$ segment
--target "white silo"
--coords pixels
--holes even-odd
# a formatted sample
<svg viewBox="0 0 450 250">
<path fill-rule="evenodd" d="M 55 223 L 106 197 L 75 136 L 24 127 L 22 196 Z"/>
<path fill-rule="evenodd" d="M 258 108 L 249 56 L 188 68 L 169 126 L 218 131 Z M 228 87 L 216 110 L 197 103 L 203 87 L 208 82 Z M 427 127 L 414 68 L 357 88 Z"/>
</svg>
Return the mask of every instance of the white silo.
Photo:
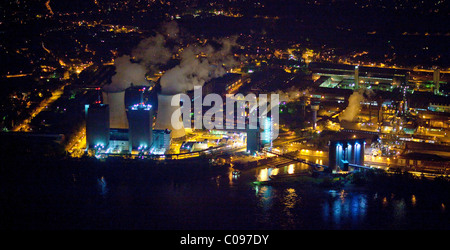
<svg viewBox="0 0 450 250">
<path fill-rule="evenodd" d="M 118 90 L 114 91 L 103 88 L 103 103 L 109 105 L 110 116 L 110 128 L 123 129 L 128 129 L 128 122 L 126 112 L 124 99 L 125 97 L 125 90 Z"/>
<path fill-rule="evenodd" d="M 155 129 L 160 130 L 168 129 L 172 131 L 171 136 L 173 138 L 179 138 L 185 136 L 185 131 L 181 116 L 181 112 L 174 114 L 177 116 L 172 119 L 172 117 L 175 111 L 180 110 L 180 95 L 170 95 L 158 94 L 158 109 L 156 121 L 155 125 Z"/>
</svg>

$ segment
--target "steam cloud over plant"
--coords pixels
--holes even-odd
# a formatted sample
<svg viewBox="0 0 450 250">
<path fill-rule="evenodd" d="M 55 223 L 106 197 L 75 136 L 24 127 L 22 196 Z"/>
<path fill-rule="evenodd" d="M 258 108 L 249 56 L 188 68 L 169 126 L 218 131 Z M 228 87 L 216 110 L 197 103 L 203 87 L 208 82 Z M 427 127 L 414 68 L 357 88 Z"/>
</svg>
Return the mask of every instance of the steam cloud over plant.
<svg viewBox="0 0 450 250">
<path fill-rule="evenodd" d="M 116 74 L 112 77 L 112 81 L 110 85 L 105 86 L 104 90 L 111 91 L 119 91 L 127 88 L 134 84 L 144 85 L 148 84 L 145 78 L 146 72 L 156 72 L 160 66 L 166 64 L 173 56 L 177 51 L 181 51 L 180 56 L 181 59 L 180 64 L 166 71 L 161 78 L 161 83 L 162 93 L 167 94 L 172 94 L 183 93 L 189 90 L 193 90 L 195 85 L 202 85 L 209 80 L 224 75 L 226 71 L 236 64 L 231 51 L 236 44 L 236 37 L 214 40 L 217 48 L 210 45 L 191 44 L 181 49 L 176 45 L 180 43 L 181 39 L 179 34 L 180 30 L 176 22 L 173 21 L 168 23 L 164 23 L 156 34 L 141 41 L 136 48 L 132 50 L 131 55 L 125 55 L 116 59 L 114 63 L 116 70 Z M 170 47 L 168 43 L 176 44 Z"/>
<path fill-rule="evenodd" d="M 182 51 L 180 64 L 169 70 L 161 77 L 161 83 L 162 93 L 167 94 L 173 94 L 182 93 L 194 89 L 194 86 L 202 86 L 208 80 L 222 76 L 226 73 L 227 70 L 236 64 L 231 54 L 232 46 L 236 44 L 236 37 L 220 40 L 216 41 L 221 45 L 221 48 L 217 50 L 210 46 L 201 46 L 195 45 L 187 47 Z M 201 55 L 205 55 L 205 57 L 201 57 Z"/>
<path fill-rule="evenodd" d="M 361 88 L 362 89 L 355 90 L 350 96 L 348 100 L 349 102 L 348 106 L 346 108 L 339 117 L 340 120 L 350 121 L 350 122 L 354 121 L 359 113 L 361 108 L 361 104 L 365 99 L 364 94 L 365 94 L 369 96 L 373 94 L 373 91 L 367 89 Z"/>
</svg>

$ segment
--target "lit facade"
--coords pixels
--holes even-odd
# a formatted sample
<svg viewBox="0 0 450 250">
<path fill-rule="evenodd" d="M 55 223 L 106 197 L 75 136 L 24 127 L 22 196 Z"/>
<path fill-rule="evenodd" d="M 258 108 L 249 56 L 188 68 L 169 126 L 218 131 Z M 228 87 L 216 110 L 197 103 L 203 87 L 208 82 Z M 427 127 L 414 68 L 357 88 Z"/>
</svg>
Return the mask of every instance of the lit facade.
<svg viewBox="0 0 450 250">
<path fill-rule="evenodd" d="M 150 148 L 152 140 L 152 131 L 153 117 L 153 113 L 151 105 L 134 105 L 129 107 L 128 111 L 129 131 L 129 139 L 132 149 L 145 148 Z"/>
<path fill-rule="evenodd" d="M 349 171 L 349 164 L 353 164 L 363 166 L 364 162 L 365 139 L 350 139 L 346 140 L 345 139 L 341 140 L 334 140 L 330 141 L 329 150 L 329 165 L 331 170 L 338 170 Z"/>
<path fill-rule="evenodd" d="M 86 119 L 86 133 L 87 147 L 92 148 L 103 145 L 103 147 L 108 146 L 109 142 L 110 125 L 109 114 L 109 106 L 102 104 L 95 104 L 91 105 L 85 105 Z"/>
</svg>

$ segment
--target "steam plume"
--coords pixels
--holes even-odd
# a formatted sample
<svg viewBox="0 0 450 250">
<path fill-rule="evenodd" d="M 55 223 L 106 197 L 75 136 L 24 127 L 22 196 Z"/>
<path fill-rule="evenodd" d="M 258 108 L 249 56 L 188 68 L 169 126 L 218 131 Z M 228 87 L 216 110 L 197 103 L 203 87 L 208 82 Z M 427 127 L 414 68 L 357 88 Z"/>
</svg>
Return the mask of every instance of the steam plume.
<svg viewBox="0 0 450 250">
<path fill-rule="evenodd" d="M 141 41 L 136 48 L 132 51 L 131 56 L 125 55 L 116 59 L 114 63 L 116 73 L 112 78 L 111 84 L 104 87 L 105 90 L 110 91 L 116 91 L 123 90 L 131 86 L 131 83 L 138 85 L 148 85 L 145 76 L 148 71 L 155 71 L 157 67 L 168 62 L 173 53 L 173 49 L 169 48 L 166 44 L 167 39 L 176 39 L 178 36 L 179 29 L 176 22 L 173 21 L 168 23 L 164 23 L 161 27 L 161 33 L 157 33 L 153 36 L 147 38 Z M 131 61 L 132 58 L 134 62 Z"/>
<path fill-rule="evenodd" d="M 272 93 L 280 95 L 279 96 L 280 103 L 281 102 L 289 102 L 296 101 L 305 96 L 309 96 L 311 91 L 311 89 L 309 88 L 302 90 L 294 86 L 293 86 L 286 90 L 278 90 Z"/>
<path fill-rule="evenodd" d="M 166 41 L 163 35 L 157 33 L 156 35 L 145 39 L 140 42 L 137 47 L 133 50 L 131 55 L 138 61 L 142 64 L 148 67 L 155 65 L 166 63 L 172 56 L 172 51 L 168 48 L 164 46 Z"/>
<path fill-rule="evenodd" d="M 116 68 L 116 74 L 112 76 L 112 81 L 110 85 L 105 85 L 104 90 L 111 91 L 116 91 L 123 90 L 131 86 L 131 83 L 138 85 L 146 85 L 148 84 L 145 78 L 146 70 L 144 66 L 140 64 L 131 62 L 130 56 L 126 55 L 116 59 L 114 63 Z"/>
<path fill-rule="evenodd" d="M 361 104 L 365 99 L 364 94 L 371 96 L 374 93 L 370 90 L 365 89 L 361 88 L 361 89 L 356 90 L 350 95 L 349 100 L 348 98 L 349 103 L 347 107 L 342 113 L 339 117 L 340 120 L 350 121 L 350 122 L 354 121 L 359 113 L 361 108 Z"/>
<path fill-rule="evenodd" d="M 224 75 L 228 69 L 235 65 L 235 62 L 231 52 L 232 47 L 236 44 L 236 37 L 220 40 L 216 41 L 221 45 L 221 48 L 217 50 L 210 46 L 206 46 L 202 47 L 198 46 L 191 46 L 187 47 L 182 51 L 180 64 L 169 70 L 161 77 L 161 88 L 163 94 L 174 94 L 183 93 L 190 90 L 193 90 L 196 85 L 202 85 L 207 81 Z M 207 55 L 204 58 L 200 55 Z"/>
<path fill-rule="evenodd" d="M 210 45 L 202 45 L 196 44 L 186 46 L 180 54 L 181 60 L 180 64 L 169 70 L 161 77 L 162 94 L 174 94 L 183 93 L 193 89 L 195 85 L 202 85 L 208 80 L 222 76 L 232 67 L 237 64 L 231 52 L 233 47 L 236 45 L 237 36 L 229 38 L 212 40 L 220 47 L 217 49 Z M 146 84 L 145 75 L 148 71 L 155 71 L 162 65 L 166 64 L 175 52 L 179 50 L 178 45 L 181 40 L 179 33 L 180 29 L 175 21 L 161 25 L 160 31 L 153 36 L 142 40 L 132 52 L 131 56 L 127 55 L 115 59 L 116 73 L 113 77 L 110 85 L 104 88 L 111 91 L 122 90 L 133 84 Z M 171 47 L 167 44 L 172 42 Z"/>
</svg>

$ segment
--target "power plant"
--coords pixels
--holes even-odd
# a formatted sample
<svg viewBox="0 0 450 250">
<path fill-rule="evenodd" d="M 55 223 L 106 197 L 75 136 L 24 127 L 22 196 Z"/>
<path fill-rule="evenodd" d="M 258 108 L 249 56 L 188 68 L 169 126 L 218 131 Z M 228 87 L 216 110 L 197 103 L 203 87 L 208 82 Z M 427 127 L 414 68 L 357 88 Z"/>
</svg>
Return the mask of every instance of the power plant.
<svg viewBox="0 0 450 250">
<path fill-rule="evenodd" d="M 97 104 L 99 103 L 91 105 L 87 105 L 85 109 L 86 115 L 86 132 L 87 148 L 93 148 L 97 146 L 101 146 L 101 145 L 105 146 L 109 144 L 110 123 L 109 116 L 109 106 L 104 104 Z"/>
<path fill-rule="evenodd" d="M 113 89 L 109 87 L 103 88 L 103 103 L 98 99 L 94 105 L 86 105 L 86 111 L 87 149 L 96 156 L 100 158 L 107 155 L 136 155 L 140 157 L 146 155 L 153 155 L 157 158 L 180 154 L 190 145 L 197 145 L 197 141 L 190 139 L 186 135 L 181 109 L 182 102 L 181 95 L 170 95 L 158 93 L 157 88 L 146 86 L 131 86 L 122 90 Z M 211 148 L 219 147 L 241 147 L 247 144 L 247 152 L 254 154 L 260 152 L 263 147 L 272 147 L 272 142 L 277 135 L 278 124 L 269 110 L 264 120 L 258 120 L 258 129 L 249 129 L 248 124 L 246 129 L 225 129 L 221 131 L 213 130 L 207 132 L 210 139 L 202 141 L 201 146 L 190 147 L 188 152 L 201 151 L 206 151 Z M 171 145 L 173 139 L 185 139 L 181 145 L 179 151 Z"/>
<path fill-rule="evenodd" d="M 177 113 L 180 109 L 180 95 L 170 95 L 158 94 L 158 112 L 155 125 L 155 129 L 160 130 L 168 130 L 172 131 L 171 138 L 179 138 L 185 136 L 185 131 L 182 120 L 181 116 L 181 112 Z"/>
<path fill-rule="evenodd" d="M 125 90 L 112 91 L 104 88 L 103 91 L 103 103 L 109 105 L 109 111 L 110 127 L 120 129 L 128 129 L 128 123 L 126 115 L 125 102 L 124 103 L 125 97 Z"/>
<path fill-rule="evenodd" d="M 128 112 L 129 122 L 129 140 L 131 144 L 132 149 L 143 149 L 150 148 L 152 141 L 153 110 L 151 105 L 136 104 L 130 107 Z"/>
<path fill-rule="evenodd" d="M 348 171 L 349 167 L 358 166 L 364 165 L 364 161 L 365 139 L 339 139 L 335 140 L 331 140 L 329 147 L 329 167 L 333 170 L 341 170 Z"/>
<path fill-rule="evenodd" d="M 130 153 L 133 151 L 151 151 L 158 154 L 163 154 L 169 149 L 173 126 L 172 128 L 170 121 L 171 114 L 177 107 L 170 106 L 171 96 L 157 97 L 161 100 L 159 106 L 165 115 L 159 115 L 161 123 L 158 130 L 153 131 L 154 115 L 155 110 L 149 101 L 145 100 L 144 95 L 152 90 L 152 87 L 146 86 L 132 86 L 122 90 L 113 89 L 106 87 L 102 89 L 103 103 L 99 100 L 94 104 L 85 106 L 86 122 L 86 127 L 87 149 L 95 150 L 97 156 L 103 153 L 110 154 L 115 154 Z M 184 135 L 184 127 L 175 131 L 178 137 Z M 168 105 L 169 108 L 163 108 Z"/>
</svg>

